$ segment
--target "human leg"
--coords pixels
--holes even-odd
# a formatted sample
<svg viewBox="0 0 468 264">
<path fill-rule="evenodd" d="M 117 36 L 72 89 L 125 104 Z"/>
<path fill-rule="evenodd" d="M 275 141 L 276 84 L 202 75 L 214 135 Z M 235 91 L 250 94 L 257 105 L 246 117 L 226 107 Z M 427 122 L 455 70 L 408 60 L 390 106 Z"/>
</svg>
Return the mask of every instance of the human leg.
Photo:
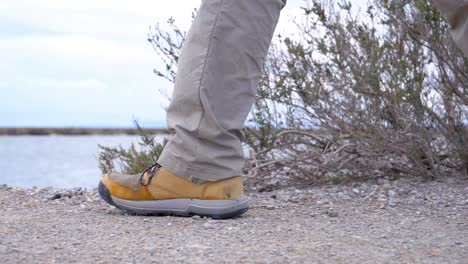
<svg viewBox="0 0 468 264">
<path fill-rule="evenodd" d="M 186 38 L 179 63 L 173 97 L 167 113 L 168 125 L 174 132 L 157 163 L 178 175 L 197 182 L 218 180 L 240 175 L 244 162 L 241 141 L 242 136 L 241 129 L 254 101 L 257 87 L 261 77 L 262 68 L 280 12 L 285 2 L 278 0 L 204 0 L 196 18 Z"/>
<path fill-rule="evenodd" d="M 204 0 L 196 18 L 187 36 L 179 62 L 174 93 L 168 112 L 168 122 L 174 133 L 157 163 L 139 175 L 130 175 L 111 173 L 105 175 L 99 185 L 99 192 L 102 198 L 110 204 L 135 213 L 148 214 L 202 215 L 217 218 L 228 218 L 244 213 L 248 208 L 248 201 L 243 192 L 241 173 L 243 162 L 241 143 L 241 129 L 253 103 L 263 64 L 281 10 L 286 0 Z"/>
</svg>

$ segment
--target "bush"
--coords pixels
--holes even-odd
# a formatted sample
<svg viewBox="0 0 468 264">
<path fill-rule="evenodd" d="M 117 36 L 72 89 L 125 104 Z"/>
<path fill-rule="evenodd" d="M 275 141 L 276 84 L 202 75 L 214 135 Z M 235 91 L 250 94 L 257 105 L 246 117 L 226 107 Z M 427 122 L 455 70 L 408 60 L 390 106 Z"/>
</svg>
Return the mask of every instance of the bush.
<svg viewBox="0 0 468 264">
<path fill-rule="evenodd" d="M 357 15 L 351 12 L 351 2 L 343 1 L 336 4 L 312 1 L 304 9 L 305 22 L 298 26 L 302 37 L 298 40 L 280 37 L 277 46 L 266 65 L 266 73 L 260 87 L 252 121 L 258 129 L 249 142 L 253 152 L 249 170 L 254 175 L 270 176 L 279 171 L 284 175 L 307 181 L 339 177 L 404 176 L 423 176 L 429 179 L 460 174 L 468 174 L 468 131 L 465 123 L 468 119 L 468 62 L 454 44 L 448 33 L 447 26 L 440 14 L 426 0 L 412 1 L 400 1 L 376 1 L 368 7 L 365 13 Z"/>
<path fill-rule="evenodd" d="M 126 149 L 120 146 L 118 147 L 108 147 L 99 145 L 99 167 L 103 174 L 113 171 L 117 171 L 130 174 L 135 174 L 142 173 L 147 168 L 155 163 L 160 155 L 161 152 L 167 142 L 166 138 L 161 142 L 155 142 L 155 136 L 147 133 L 138 124 L 135 120 L 135 125 L 138 131 L 140 141 L 138 145 L 132 144 L 130 148 Z"/>
<path fill-rule="evenodd" d="M 251 153 L 246 168 L 247 180 L 264 185 L 297 182 L 312 183 L 323 180 L 337 182 L 380 176 L 423 176 L 429 179 L 468 174 L 468 61 L 454 44 L 448 32 L 447 24 L 436 9 L 426 0 L 375 1 L 363 12 L 355 13 L 348 1 L 335 2 L 312 0 L 303 9 L 303 22 L 297 24 L 301 39 L 278 36 L 271 48 L 255 104 L 246 127 L 246 142 Z M 164 69 L 155 70 L 156 74 L 173 82 L 184 35 L 171 18 L 169 32 L 157 26 L 150 31 L 149 41 L 166 64 Z M 128 163 L 137 156 L 123 155 Z"/>
</svg>

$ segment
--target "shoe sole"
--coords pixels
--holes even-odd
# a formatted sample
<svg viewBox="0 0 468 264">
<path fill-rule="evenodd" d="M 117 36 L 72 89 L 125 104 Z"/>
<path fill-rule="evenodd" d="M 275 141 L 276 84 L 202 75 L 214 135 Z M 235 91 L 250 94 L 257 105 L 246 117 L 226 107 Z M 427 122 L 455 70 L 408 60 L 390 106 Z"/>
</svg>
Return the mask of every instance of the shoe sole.
<svg viewBox="0 0 468 264">
<path fill-rule="evenodd" d="M 244 196 L 234 200 L 211 200 L 189 199 L 173 199 L 149 201 L 135 201 L 120 199 L 111 195 L 107 187 L 100 181 L 98 189 L 100 195 L 103 200 L 119 209 L 125 210 L 140 215 L 167 215 L 188 217 L 196 215 L 216 219 L 224 219 L 231 218 L 244 214 L 249 208 L 248 198 Z"/>
</svg>

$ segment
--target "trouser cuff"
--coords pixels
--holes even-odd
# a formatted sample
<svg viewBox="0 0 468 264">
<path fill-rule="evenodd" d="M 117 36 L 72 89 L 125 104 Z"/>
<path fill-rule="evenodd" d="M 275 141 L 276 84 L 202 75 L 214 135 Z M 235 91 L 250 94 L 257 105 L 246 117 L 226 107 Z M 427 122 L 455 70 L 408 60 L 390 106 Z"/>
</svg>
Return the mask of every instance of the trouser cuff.
<svg viewBox="0 0 468 264">
<path fill-rule="evenodd" d="M 230 178 L 238 176 L 242 176 L 242 170 L 230 170 L 215 168 L 201 168 L 194 165 L 173 154 L 170 149 L 166 147 L 162 153 L 157 162 L 163 167 L 167 169 L 178 176 L 185 178 L 195 183 L 200 183 L 212 181 L 216 181 Z"/>
</svg>

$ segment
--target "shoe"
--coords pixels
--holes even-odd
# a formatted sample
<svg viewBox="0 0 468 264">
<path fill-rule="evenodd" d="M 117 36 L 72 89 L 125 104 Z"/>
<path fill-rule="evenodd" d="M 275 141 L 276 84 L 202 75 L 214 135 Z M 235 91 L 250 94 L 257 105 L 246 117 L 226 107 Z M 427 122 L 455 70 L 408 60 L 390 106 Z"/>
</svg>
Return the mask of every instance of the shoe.
<svg viewBox="0 0 468 264">
<path fill-rule="evenodd" d="M 137 214 L 152 215 L 165 215 L 188 216 L 198 215 L 218 219 L 223 219 L 235 217 L 244 213 L 248 210 L 249 206 L 248 198 L 244 195 L 242 181 L 242 177 L 239 176 L 217 181 L 198 184 L 176 175 L 158 164 L 157 163 L 138 175 L 130 175 L 115 173 L 109 173 L 105 175 L 99 184 L 98 190 L 101 198 L 111 205 L 117 208 Z"/>
</svg>

